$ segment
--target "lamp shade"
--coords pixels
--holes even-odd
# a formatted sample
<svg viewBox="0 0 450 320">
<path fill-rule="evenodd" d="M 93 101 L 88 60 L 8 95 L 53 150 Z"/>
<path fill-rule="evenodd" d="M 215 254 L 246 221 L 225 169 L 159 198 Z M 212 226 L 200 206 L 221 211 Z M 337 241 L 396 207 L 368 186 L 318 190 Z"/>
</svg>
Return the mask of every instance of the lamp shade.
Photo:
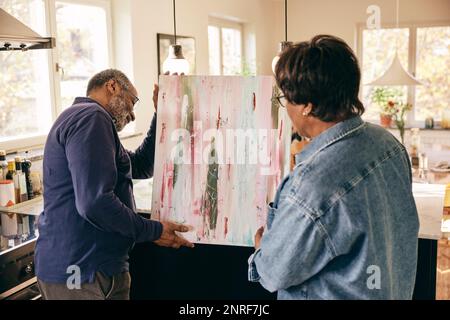
<svg viewBox="0 0 450 320">
<path fill-rule="evenodd" d="M 184 57 L 182 51 L 182 45 L 171 45 L 169 48 L 169 54 L 167 58 L 163 64 L 163 74 L 170 73 L 168 74 L 188 75 L 190 68 L 188 61 Z"/>
<path fill-rule="evenodd" d="M 397 51 L 390 66 L 387 70 L 383 75 L 372 82 L 367 84 L 371 86 L 395 86 L 416 85 L 422 85 L 422 83 L 414 78 L 411 74 L 406 71 L 401 64 L 399 59 Z"/>
</svg>

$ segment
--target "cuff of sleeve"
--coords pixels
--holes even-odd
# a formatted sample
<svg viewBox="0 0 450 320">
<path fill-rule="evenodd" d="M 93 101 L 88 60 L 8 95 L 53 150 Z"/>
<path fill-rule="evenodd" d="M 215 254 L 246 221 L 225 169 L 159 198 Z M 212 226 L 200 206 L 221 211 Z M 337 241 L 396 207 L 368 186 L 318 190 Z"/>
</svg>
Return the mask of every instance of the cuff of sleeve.
<svg viewBox="0 0 450 320">
<path fill-rule="evenodd" d="M 254 261 L 257 255 L 259 254 L 260 250 L 259 248 L 249 257 L 248 262 L 248 280 L 252 282 L 259 282 L 260 278 L 260 276 L 258 273 L 256 266 L 255 261 Z"/>
<path fill-rule="evenodd" d="M 136 241 L 137 242 L 152 242 L 159 239 L 161 237 L 162 231 L 163 228 L 161 223 L 158 221 L 141 218 L 144 220 L 145 228 L 144 226 L 144 231 L 141 238 Z"/>
</svg>

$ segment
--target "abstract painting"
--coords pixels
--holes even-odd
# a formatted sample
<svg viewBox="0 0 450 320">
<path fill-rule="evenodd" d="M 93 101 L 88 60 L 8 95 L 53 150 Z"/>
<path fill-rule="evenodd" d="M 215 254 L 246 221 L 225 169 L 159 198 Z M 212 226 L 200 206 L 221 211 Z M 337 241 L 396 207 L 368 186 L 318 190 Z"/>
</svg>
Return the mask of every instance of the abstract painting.
<svg viewBox="0 0 450 320">
<path fill-rule="evenodd" d="M 272 201 L 279 182 L 289 169 L 289 150 L 291 131 L 291 125 L 284 108 L 280 108 L 278 101 L 273 98 L 274 88 L 274 77 L 266 76 L 249 77 L 233 76 L 160 76 L 158 106 L 155 164 L 152 203 L 152 218 L 163 221 L 169 220 L 192 225 L 194 230 L 184 235 L 190 241 L 199 243 L 229 245 L 252 246 L 254 234 L 259 227 L 265 225 L 268 203 Z"/>
</svg>

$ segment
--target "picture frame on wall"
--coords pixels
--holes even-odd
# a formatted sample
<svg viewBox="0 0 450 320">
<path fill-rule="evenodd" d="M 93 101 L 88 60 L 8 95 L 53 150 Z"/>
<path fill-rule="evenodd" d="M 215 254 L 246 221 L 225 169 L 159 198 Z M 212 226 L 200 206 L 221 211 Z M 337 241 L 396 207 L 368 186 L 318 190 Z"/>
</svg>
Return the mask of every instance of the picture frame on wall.
<svg viewBox="0 0 450 320">
<path fill-rule="evenodd" d="M 188 36 L 181 36 L 177 35 L 177 44 L 182 46 L 183 54 L 185 58 L 189 63 L 190 67 L 189 74 L 194 76 L 196 73 L 196 55 L 195 38 Z M 158 68 L 158 74 L 161 75 L 163 68 L 163 64 L 166 59 L 168 55 L 170 45 L 175 45 L 175 39 L 173 35 L 158 33 L 157 36 L 157 46 Z"/>
</svg>

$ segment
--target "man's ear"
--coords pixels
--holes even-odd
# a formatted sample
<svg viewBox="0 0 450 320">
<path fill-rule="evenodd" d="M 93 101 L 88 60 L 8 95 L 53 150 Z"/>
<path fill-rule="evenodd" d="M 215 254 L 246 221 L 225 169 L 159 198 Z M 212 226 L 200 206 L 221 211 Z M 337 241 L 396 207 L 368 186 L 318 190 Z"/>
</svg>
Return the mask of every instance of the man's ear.
<svg viewBox="0 0 450 320">
<path fill-rule="evenodd" d="M 114 79 L 110 79 L 112 80 L 107 81 L 105 85 L 107 91 L 109 95 L 113 96 L 114 95 L 117 93 L 117 84 L 115 80 Z"/>
</svg>

